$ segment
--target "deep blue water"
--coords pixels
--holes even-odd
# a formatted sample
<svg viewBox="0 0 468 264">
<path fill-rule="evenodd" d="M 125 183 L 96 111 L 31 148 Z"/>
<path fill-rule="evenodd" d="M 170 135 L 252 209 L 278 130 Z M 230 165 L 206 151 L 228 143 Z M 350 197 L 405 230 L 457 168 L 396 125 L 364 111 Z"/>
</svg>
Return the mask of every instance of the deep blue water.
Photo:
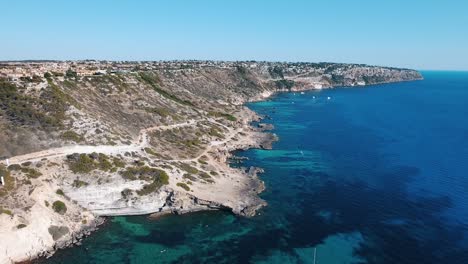
<svg viewBox="0 0 468 264">
<path fill-rule="evenodd" d="M 283 93 L 268 101 L 248 105 L 254 110 L 271 118 L 265 121 L 275 124 L 275 132 L 280 138 L 272 150 L 250 150 L 236 154 L 250 158 L 240 166 L 257 166 L 266 169 L 261 178 L 266 182 L 267 190 L 261 196 L 270 204 L 252 219 L 239 218 L 225 212 L 205 212 L 181 216 L 169 216 L 153 222 L 144 217 L 116 217 L 84 242 L 83 246 L 61 251 L 45 263 L 312 263 L 315 247 L 317 264 L 348 263 L 435 263 L 468 264 L 468 73 L 444 72 L 424 72 L 425 80 L 421 81 L 357 88 L 345 88 L 312 92 L 303 94 Z"/>
</svg>

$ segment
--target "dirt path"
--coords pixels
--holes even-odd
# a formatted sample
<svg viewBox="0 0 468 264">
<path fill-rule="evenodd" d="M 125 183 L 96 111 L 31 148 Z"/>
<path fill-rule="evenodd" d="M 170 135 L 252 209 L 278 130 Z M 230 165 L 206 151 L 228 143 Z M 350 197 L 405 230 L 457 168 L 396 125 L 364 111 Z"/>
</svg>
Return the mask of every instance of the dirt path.
<svg viewBox="0 0 468 264">
<path fill-rule="evenodd" d="M 61 157 L 75 153 L 80 153 L 89 154 L 94 152 L 109 155 L 123 154 L 126 152 L 137 151 L 145 148 L 149 143 L 149 138 L 148 133 L 157 130 L 167 130 L 182 127 L 195 125 L 197 123 L 202 120 L 192 120 L 181 123 L 169 125 L 156 126 L 141 130 L 136 141 L 129 145 L 118 145 L 114 146 L 106 145 L 93 146 L 89 145 L 78 145 L 68 146 L 46 150 L 12 157 L 7 160 L 1 160 L 0 163 L 7 164 L 20 164 L 26 162 L 34 162 L 46 158 L 54 158 Z"/>
</svg>

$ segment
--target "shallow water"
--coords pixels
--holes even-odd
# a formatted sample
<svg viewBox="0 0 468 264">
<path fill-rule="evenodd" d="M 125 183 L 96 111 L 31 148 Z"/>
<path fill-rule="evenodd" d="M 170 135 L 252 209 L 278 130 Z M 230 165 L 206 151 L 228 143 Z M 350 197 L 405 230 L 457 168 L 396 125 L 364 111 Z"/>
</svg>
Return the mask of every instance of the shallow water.
<svg viewBox="0 0 468 264">
<path fill-rule="evenodd" d="M 275 132 L 280 138 L 271 151 L 253 150 L 236 153 L 249 158 L 240 166 L 257 166 L 266 169 L 261 178 L 266 182 L 267 190 L 261 196 L 270 204 L 252 219 L 239 218 L 225 212 L 204 212 L 180 216 L 169 216 L 153 222 L 144 217 L 115 217 L 97 232 L 84 240 L 83 246 L 60 251 L 44 263 L 313 263 L 315 250 L 317 264 L 346 263 L 468 263 L 468 73 L 442 72 L 424 72 L 425 81 L 383 85 L 361 88 L 348 88 L 310 92 L 303 95 L 290 93 L 281 94 L 269 101 L 250 104 L 251 109 L 272 118 L 265 120 L 275 125 Z"/>
</svg>

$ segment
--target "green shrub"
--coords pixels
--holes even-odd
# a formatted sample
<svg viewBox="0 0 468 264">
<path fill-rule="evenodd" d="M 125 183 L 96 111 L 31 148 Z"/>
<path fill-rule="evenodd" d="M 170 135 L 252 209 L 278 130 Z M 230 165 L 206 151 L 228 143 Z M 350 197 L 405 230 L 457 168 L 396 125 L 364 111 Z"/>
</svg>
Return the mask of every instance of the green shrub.
<svg viewBox="0 0 468 264">
<path fill-rule="evenodd" d="M 237 119 L 237 118 L 230 114 L 218 112 L 210 112 L 208 113 L 210 116 L 217 117 L 221 117 L 226 119 L 230 121 L 236 121 Z"/>
<path fill-rule="evenodd" d="M 76 155 L 74 159 L 73 159 L 69 157 L 67 161 L 68 161 L 69 168 L 72 172 L 77 173 L 88 173 L 92 171 L 96 168 L 96 165 L 94 161 L 89 155 L 85 154 L 79 154 L 77 158 Z"/>
<path fill-rule="evenodd" d="M 84 139 L 85 138 L 81 135 L 73 131 L 69 130 L 69 131 L 64 132 L 61 137 L 66 140 L 73 141 L 78 143 L 83 141 Z"/>
<path fill-rule="evenodd" d="M 70 170 L 75 173 L 88 173 L 94 170 L 98 169 L 104 171 L 109 171 L 112 169 L 113 165 L 105 154 L 99 153 L 101 154 L 94 153 L 90 154 L 74 154 L 67 156 L 67 160 Z"/>
<path fill-rule="evenodd" d="M 186 184 L 181 182 L 178 182 L 176 185 L 182 188 L 187 191 L 190 191 L 190 187 Z"/>
<path fill-rule="evenodd" d="M 23 224 L 19 224 L 18 226 L 17 224 L 17 229 L 21 229 L 26 227 L 28 225 Z"/>
<path fill-rule="evenodd" d="M 152 181 L 151 183 L 143 186 L 143 188 L 137 191 L 137 194 L 141 196 L 143 195 L 147 195 L 156 191 L 160 189 L 163 185 L 167 185 L 169 182 L 169 177 L 165 171 L 159 169 L 153 168 L 146 166 L 139 167 L 134 167 L 128 168 L 122 172 L 122 175 L 125 179 L 134 180 L 138 179 L 148 181 Z"/>
<path fill-rule="evenodd" d="M 130 167 L 125 170 L 121 173 L 124 179 L 133 180 L 139 179 L 142 180 L 151 181 L 155 179 L 160 177 L 169 179 L 165 171 L 159 169 L 153 168 L 146 166 L 142 166 L 138 167 Z"/>
<path fill-rule="evenodd" d="M 76 188 L 79 188 L 89 185 L 87 182 L 76 179 L 73 183 L 72 186 Z"/>
<path fill-rule="evenodd" d="M 64 192 L 62 191 L 64 190 L 58 189 L 56 192 L 56 194 L 63 196 L 65 196 Z"/>
<path fill-rule="evenodd" d="M 21 168 L 21 172 L 25 173 L 28 178 L 37 178 L 43 175 L 42 174 L 42 173 L 32 168 Z"/>
<path fill-rule="evenodd" d="M 14 216 L 13 215 L 12 211 L 7 209 L 2 209 L 4 208 L 0 207 L 0 214 L 6 214 L 10 216 Z"/>
<path fill-rule="evenodd" d="M 20 165 L 22 166 L 27 167 L 31 165 L 33 163 L 29 161 L 27 162 L 25 162 Z"/>
<path fill-rule="evenodd" d="M 164 108 L 152 108 L 149 107 L 145 108 L 145 111 L 149 113 L 156 114 L 164 118 L 168 116 L 171 116 L 171 114 L 169 110 Z"/>
<path fill-rule="evenodd" d="M 109 171 L 113 167 L 112 163 L 111 163 L 106 155 L 100 153 L 98 157 L 98 165 L 97 165 L 100 170 L 105 171 Z"/>
<path fill-rule="evenodd" d="M 145 148 L 145 150 L 144 148 L 145 152 L 149 154 L 154 156 L 158 156 L 158 155 L 153 149 L 149 148 Z"/>
<path fill-rule="evenodd" d="M 125 167 L 125 163 L 123 162 L 124 161 L 118 158 L 113 158 L 113 162 L 114 166 L 119 168 L 123 168 Z"/>
<path fill-rule="evenodd" d="M 182 169 L 187 172 L 191 174 L 198 174 L 199 170 L 196 168 L 191 166 L 191 165 L 185 163 L 181 163 L 180 162 L 179 167 Z"/>
<path fill-rule="evenodd" d="M 0 165 L 0 177 L 4 177 L 5 183 L 5 185 L 1 188 L 0 189 L 0 197 L 7 195 L 7 194 L 15 188 L 15 182 L 10 172 L 4 165 Z"/>
<path fill-rule="evenodd" d="M 13 165 L 8 166 L 8 170 L 13 171 L 17 171 L 21 170 L 22 166 L 21 168 L 21 165 L 17 164 L 13 164 Z"/>
<path fill-rule="evenodd" d="M 68 69 L 65 74 L 66 77 L 69 78 L 76 78 L 78 77 L 77 72 L 70 69 Z"/>
<path fill-rule="evenodd" d="M 63 215 L 67 212 L 67 208 L 65 204 L 61 201 L 55 201 L 52 206 L 53 210 L 57 213 Z"/>
<path fill-rule="evenodd" d="M 197 178 L 194 176 L 190 174 L 187 173 L 183 175 L 183 178 L 188 179 L 192 181 L 197 181 Z"/>
</svg>

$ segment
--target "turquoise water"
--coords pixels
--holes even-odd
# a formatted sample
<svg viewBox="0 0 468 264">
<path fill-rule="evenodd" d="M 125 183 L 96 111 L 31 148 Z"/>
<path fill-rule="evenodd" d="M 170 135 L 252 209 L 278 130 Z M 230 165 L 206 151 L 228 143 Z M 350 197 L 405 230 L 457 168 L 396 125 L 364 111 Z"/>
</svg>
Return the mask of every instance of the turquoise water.
<svg viewBox="0 0 468 264">
<path fill-rule="evenodd" d="M 424 72 L 424 81 L 355 88 L 337 89 L 297 94 L 289 93 L 281 94 L 269 101 L 249 105 L 253 110 L 270 117 L 265 120 L 272 123 L 280 139 L 271 151 L 253 150 L 235 153 L 250 159 L 241 164 L 232 166 L 259 166 L 266 170 L 261 176 L 268 189 L 261 195 L 270 204 L 252 219 L 239 218 L 225 212 L 205 212 L 179 216 L 169 216 L 153 222 L 144 217 L 118 217 L 111 220 L 96 233 L 84 240 L 82 246 L 60 251 L 52 258 L 41 263 L 313 263 L 314 250 L 317 264 L 348 263 L 455 263 L 468 264 L 468 73 Z"/>
</svg>

